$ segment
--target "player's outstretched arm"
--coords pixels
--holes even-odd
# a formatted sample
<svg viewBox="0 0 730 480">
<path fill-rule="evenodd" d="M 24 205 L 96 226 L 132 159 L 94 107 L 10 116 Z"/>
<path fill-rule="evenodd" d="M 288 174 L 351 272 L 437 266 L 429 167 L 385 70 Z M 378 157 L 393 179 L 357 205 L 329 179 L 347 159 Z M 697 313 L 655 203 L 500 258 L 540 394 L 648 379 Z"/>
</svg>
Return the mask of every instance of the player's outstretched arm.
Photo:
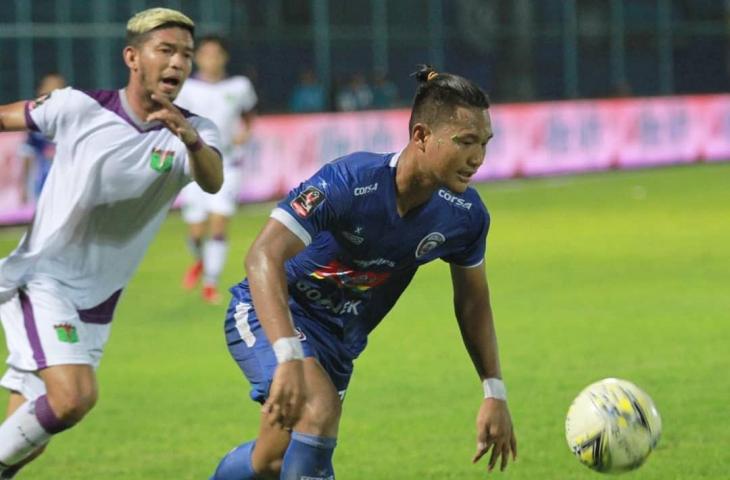
<svg viewBox="0 0 730 480">
<path fill-rule="evenodd" d="M 0 132 L 5 131 L 18 131 L 27 130 L 28 128 L 25 117 L 25 110 L 26 100 L 4 105 L 0 105 Z"/>
<path fill-rule="evenodd" d="M 192 176 L 201 188 L 208 193 L 215 193 L 220 190 L 223 182 L 223 170 L 221 157 L 215 150 L 204 143 L 195 129 L 187 120 L 179 109 L 175 106 L 164 96 L 153 94 L 152 99 L 161 107 L 147 117 L 146 121 L 160 121 L 186 145 L 190 162 Z"/>
<path fill-rule="evenodd" d="M 506 393 L 502 384 L 496 335 L 494 327 L 488 286 L 483 262 L 480 266 L 468 268 L 451 265 L 451 273 L 454 292 L 454 307 L 463 340 L 481 380 L 485 383 L 485 397 L 481 405 L 476 419 L 477 433 L 476 453 L 471 461 L 476 462 L 491 450 L 491 455 L 487 466 L 490 472 L 501 458 L 500 469 L 506 469 L 510 454 L 516 459 L 517 449 L 516 440 L 506 399 Z"/>
<path fill-rule="evenodd" d="M 301 415 L 306 393 L 305 391 L 301 345 L 295 331 L 288 304 L 288 290 L 284 262 L 305 248 L 304 243 L 286 227 L 274 219 L 269 219 L 249 250 L 245 263 L 251 294 L 259 320 L 277 356 L 278 365 L 273 379 L 268 398 L 262 409 L 262 411 L 271 425 L 278 425 L 284 428 L 292 428 Z"/>
</svg>

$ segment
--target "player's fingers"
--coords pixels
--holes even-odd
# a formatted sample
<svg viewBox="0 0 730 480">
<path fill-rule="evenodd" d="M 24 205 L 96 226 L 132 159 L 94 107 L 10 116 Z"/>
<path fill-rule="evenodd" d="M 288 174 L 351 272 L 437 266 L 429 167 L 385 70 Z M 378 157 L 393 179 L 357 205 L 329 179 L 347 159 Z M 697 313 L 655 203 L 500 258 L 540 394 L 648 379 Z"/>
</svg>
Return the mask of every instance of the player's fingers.
<svg viewBox="0 0 730 480">
<path fill-rule="evenodd" d="M 512 452 L 513 461 L 516 460 L 517 456 L 517 443 L 516 438 L 513 431 L 510 440 L 510 444 Z"/>
<path fill-rule="evenodd" d="M 475 463 L 487 453 L 489 449 L 493 442 L 486 440 L 482 440 L 477 442 L 477 449 L 475 454 L 472 460 L 472 463 Z"/>
<path fill-rule="evenodd" d="M 168 98 L 164 96 L 155 94 L 151 94 L 151 99 L 165 108 L 165 109 L 170 110 L 177 110 L 176 108 Z"/>
<path fill-rule="evenodd" d="M 501 460 L 500 471 L 504 471 L 507 466 L 509 457 L 510 447 L 509 443 L 505 443 L 503 446 L 501 454 Z"/>
<path fill-rule="evenodd" d="M 495 443 L 492 449 L 492 451 L 490 459 L 488 465 L 488 471 L 492 471 L 500 455 L 501 451 L 501 447 L 500 445 Z"/>
</svg>

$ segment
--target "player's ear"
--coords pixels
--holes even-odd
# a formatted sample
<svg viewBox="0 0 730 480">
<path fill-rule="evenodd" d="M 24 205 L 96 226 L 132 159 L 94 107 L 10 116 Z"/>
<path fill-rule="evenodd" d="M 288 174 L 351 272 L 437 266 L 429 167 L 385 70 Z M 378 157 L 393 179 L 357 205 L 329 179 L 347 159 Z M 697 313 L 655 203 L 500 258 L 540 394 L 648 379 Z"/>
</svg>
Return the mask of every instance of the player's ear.
<svg viewBox="0 0 730 480">
<path fill-rule="evenodd" d="M 431 134 L 430 128 L 426 125 L 422 123 L 416 123 L 413 128 L 411 134 L 411 140 L 420 150 L 425 151 L 425 145 L 428 138 Z"/>
<path fill-rule="evenodd" d="M 123 51 L 123 56 L 125 63 L 130 70 L 135 71 L 138 69 L 138 59 L 139 53 L 137 49 L 133 46 L 127 45 Z"/>
</svg>

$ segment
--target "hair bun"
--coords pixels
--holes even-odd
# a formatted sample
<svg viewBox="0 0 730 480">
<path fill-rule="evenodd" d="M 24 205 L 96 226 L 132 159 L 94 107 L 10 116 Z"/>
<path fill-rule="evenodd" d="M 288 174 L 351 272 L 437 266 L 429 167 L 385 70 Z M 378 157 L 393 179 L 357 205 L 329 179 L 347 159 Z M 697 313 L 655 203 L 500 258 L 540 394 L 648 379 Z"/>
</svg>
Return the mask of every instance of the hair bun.
<svg viewBox="0 0 730 480">
<path fill-rule="evenodd" d="M 417 66 L 418 70 L 411 75 L 417 78 L 419 83 L 426 83 L 432 80 L 438 76 L 438 73 L 433 66 L 426 64 L 421 64 Z"/>
</svg>

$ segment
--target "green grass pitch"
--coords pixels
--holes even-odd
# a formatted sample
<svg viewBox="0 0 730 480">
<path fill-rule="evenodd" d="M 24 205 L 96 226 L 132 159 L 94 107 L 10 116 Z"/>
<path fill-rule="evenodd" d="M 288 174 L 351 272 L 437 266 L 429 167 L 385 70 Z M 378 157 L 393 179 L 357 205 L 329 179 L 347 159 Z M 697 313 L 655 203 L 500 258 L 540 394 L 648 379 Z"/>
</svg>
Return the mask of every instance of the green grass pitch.
<svg viewBox="0 0 730 480">
<path fill-rule="evenodd" d="M 730 164 L 721 164 L 502 182 L 478 186 L 493 218 L 488 244 L 487 264 L 500 343 L 502 363 L 519 443 L 519 460 L 497 479 L 591 479 L 599 476 L 579 464 L 565 445 L 563 423 L 570 401 L 584 386 L 603 377 L 618 376 L 635 382 L 653 397 L 664 420 L 664 432 L 658 449 L 641 469 L 624 477 L 639 479 L 728 479 L 730 373 Z M 233 446 L 256 435 L 258 407 L 247 398 L 247 384 L 227 353 L 221 328 L 225 307 L 210 307 L 180 289 L 181 274 L 189 262 L 180 216 L 172 213 L 122 298 L 99 374 L 101 402 L 84 422 L 53 441 L 47 453 L 18 477 L 32 479 L 207 479 L 220 457 Z M 475 415 L 481 400 L 481 387 L 461 343 L 451 307 L 451 288 L 446 264 L 434 263 L 421 270 L 400 302 L 371 337 L 369 347 L 358 361 L 346 400 L 335 464 L 340 479 L 484 479 L 486 464 L 472 465 Z M 232 284 L 243 276 L 242 257 L 267 215 L 271 205 L 244 206 L 232 222 L 233 242 L 223 284 Z M 17 229 L 0 230 L 0 255 L 11 251 L 21 232 Z"/>
</svg>

